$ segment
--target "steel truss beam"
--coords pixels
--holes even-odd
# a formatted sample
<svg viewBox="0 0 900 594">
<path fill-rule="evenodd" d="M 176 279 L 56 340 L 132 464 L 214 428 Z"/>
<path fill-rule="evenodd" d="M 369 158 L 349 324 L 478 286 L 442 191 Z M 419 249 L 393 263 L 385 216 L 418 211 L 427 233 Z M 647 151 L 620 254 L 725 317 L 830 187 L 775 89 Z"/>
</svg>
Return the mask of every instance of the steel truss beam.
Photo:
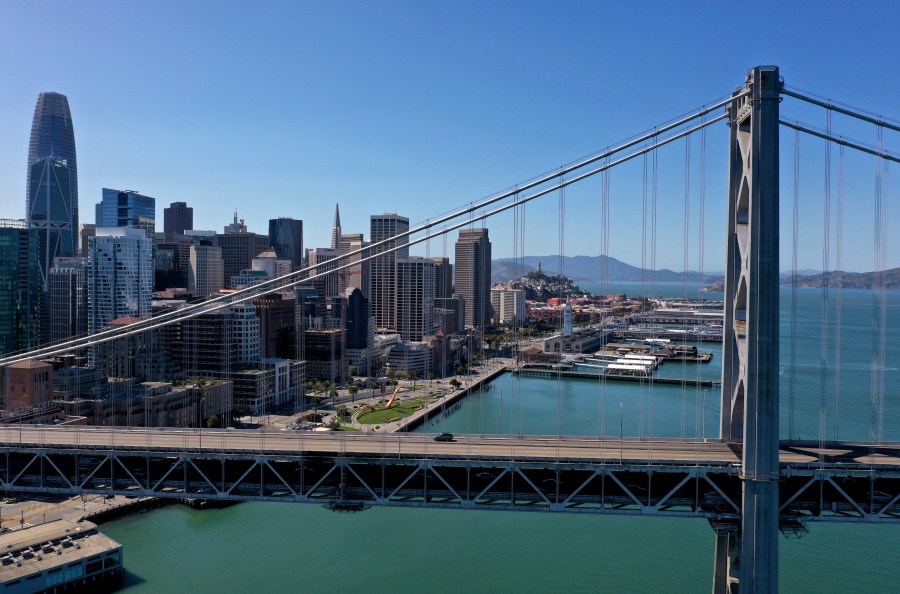
<svg viewBox="0 0 900 594">
<path fill-rule="evenodd" d="M 441 456 L 425 458 L 390 455 L 355 455 L 344 452 L 331 455 L 241 455 L 232 453 L 139 451 L 124 448 L 92 453 L 79 449 L 50 450 L 27 447 L 0 451 L 0 489 L 7 491 L 110 494 L 159 497 L 402 506 L 692 517 L 708 519 L 717 534 L 717 556 L 723 556 L 731 585 L 739 558 L 735 550 L 740 540 L 742 478 L 738 468 L 732 464 L 636 463 L 535 462 Z M 900 468 L 893 466 L 858 466 L 819 463 L 783 465 L 780 470 L 779 526 L 786 535 L 799 535 L 804 524 L 811 521 L 882 523 L 900 523 Z"/>
</svg>

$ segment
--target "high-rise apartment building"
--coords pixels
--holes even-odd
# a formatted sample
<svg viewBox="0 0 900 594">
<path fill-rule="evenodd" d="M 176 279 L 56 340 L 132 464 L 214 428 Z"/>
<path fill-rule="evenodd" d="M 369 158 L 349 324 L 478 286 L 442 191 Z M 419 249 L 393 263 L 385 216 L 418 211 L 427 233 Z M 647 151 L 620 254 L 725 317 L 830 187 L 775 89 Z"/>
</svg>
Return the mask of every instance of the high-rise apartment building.
<svg viewBox="0 0 900 594">
<path fill-rule="evenodd" d="M 42 236 L 38 242 L 46 248 L 42 252 L 42 272 L 44 281 L 55 256 L 74 256 L 77 248 L 77 233 L 79 228 L 77 163 L 74 133 L 71 114 L 66 96 L 58 93 L 46 92 L 39 94 L 33 116 L 28 153 L 26 191 L 26 219 L 28 226 L 39 229 Z"/>
<path fill-rule="evenodd" d="M 289 259 L 294 270 L 301 269 L 303 260 L 303 221 L 290 218 L 269 219 L 269 236 L 270 244 L 279 259 Z"/>
<path fill-rule="evenodd" d="M 201 242 L 190 246 L 187 280 L 188 290 L 194 297 L 205 297 L 218 292 L 225 287 L 224 266 L 221 248 L 208 242 Z"/>
<path fill-rule="evenodd" d="M 96 206 L 96 226 L 109 228 L 118 227 L 129 227 L 143 229 L 149 238 L 155 231 L 155 198 L 143 195 L 131 190 L 119 190 L 103 188 L 101 201 Z"/>
<path fill-rule="evenodd" d="M 41 321 L 42 301 L 44 297 L 41 271 L 38 262 L 39 231 L 35 229 L 29 229 L 26 220 L 0 220 L 0 353 L 8 353 L 37 347 L 41 338 Z"/>
<path fill-rule="evenodd" d="M 450 298 L 453 293 L 453 269 L 449 259 L 445 257 L 433 257 L 435 278 L 434 285 L 434 295 L 435 299 L 442 298 Z"/>
<path fill-rule="evenodd" d="M 491 301 L 494 319 L 494 322 L 498 324 L 509 324 L 515 321 L 521 323 L 525 320 L 526 304 L 525 293 L 524 289 L 500 288 L 491 288 Z"/>
<path fill-rule="evenodd" d="M 396 330 L 396 318 L 395 314 L 397 285 L 396 280 L 396 260 L 408 258 L 408 246 L 370 261 L 370 270 L 371 286 L 370 299 L 377 329 Z M 409 230 L 409 218 L 390 213 L 386 213 L 381 215 L 371 215 L 370 220 L 370 239 L 373 244 L 396 236 Z M 387 242 L 373 250 L 373 254 L 381 253 L 396 246 L 406 246 L 408 242 L 408 235 Z"/>
<path fill-rule="evenodd" d="M 88 330 L 93 333 L 102 329 L 113 320 L 125 316 L 131 316 L 144 319 L 150 315 L 153 280 L 152 240 L 148 238 L 142 229 L 126 228 L 103 228 L 97 227 L 96 236 L 89 239 L 88 285 Z"/>
<path fill-rule="evenodd" d="M 88 285 L 87 281 L 88 259 L 81 257 L 56 258 L 54 265 L 50 270 L 48 278 L 49 339 L 55 342 L 86 334 L 88 326 Z"/>
<path fill-rule="evenodd" d="M 416 257 L 397 259 L 396 266 L 397 295 L 396 300 L 396 317 L 397 329 L 403 341 L 421 341 L 434 332 L 434 263 L 431 259 Z"/>
<path fill-rule="evenodd" d="M 229 372 L 244 368 L 246 365 L 259 362 L 261 353 L 260 332 L 260 321 L 254 305 L 250 303 L 241 303 L 189 319 L 182 322 L 181 343 L 176 350 L 183 366 L 189 375 L 198 375 L 206 377 L 218 377 L 217 372 Z"/>
<path fill-rule="evenodd" d="M 170 206 L 164 209 L 164 232 L 167 236 L 183 234 L 187 230 L 193 230 L 193 208 L 187 206 L 186 202 L 173 202 Z"/>
<path fill-rule="evenodd" d="M 490 281 L 491 277 L 491 245 L 486 228 L 462 229 L 455 247 L 455 291 L 465 300 L 465 323 L 467 327 L 484 328 L 490 325 L 491 319 Z"/>
<path fill-rule="evenodd" d="M 272 358 L 297 359 L 296 348 L 295 299 L 286 297 L 281 294 L 271 294 L 252 300 L 260 320 L 260 331 L 261 353 L 262 358 Z"/>
</svg>

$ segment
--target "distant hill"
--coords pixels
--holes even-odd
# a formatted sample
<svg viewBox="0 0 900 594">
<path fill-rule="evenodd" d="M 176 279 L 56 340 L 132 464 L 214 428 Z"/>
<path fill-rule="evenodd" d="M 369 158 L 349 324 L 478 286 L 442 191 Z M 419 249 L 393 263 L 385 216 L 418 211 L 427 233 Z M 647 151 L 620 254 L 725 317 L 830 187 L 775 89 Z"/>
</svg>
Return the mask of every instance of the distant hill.
<svg viewBox="0 0 900 594">
<path fill-rule="evenodd" d="M 900 289 L 900 268 L 888 269 L 882 273 L 874 272 L 858 273 L 837 271 L 812 275 L 799 275 L 795 286 L 803 288 L 821 288 L 827 285 L 830 288 L 841 288 L 874 289 L 879 276 L 883 274 L 885 289 Z M 791 286 L 793 281 L 792 275 L 782 275 L 781 280 L 784 285 Z"/>
<path fill-rule="evenodd" d="M 653 272 L 629 265 L 615 258 L 606 256 L 567 256 L 563 258 L 563 271 L 559 270 L 559 256 L 551 255 L 549 256 L 529 256 L 519 259 L 498 259 L 492 261 L 492 282 L 503 282 L 516 279 L 529 272 L 536 270 L 539 261 L 544 273 L 552 275 L 561 273 L 577 281 L 603 281 L 604 266 L 609 281 L 639 281 L 649 279 Z M 685 274 L 666 269 L 655 271 L 655 281 L 660 282 L 679 282 L 685 279 Z M 712 282 L 723 278 L 722 273 L 704 273 L 702 282 Z M 701 282 L 701 275 L 697 272 L 688 272 L 687 280 L 693 282 Z"/>
</svg>

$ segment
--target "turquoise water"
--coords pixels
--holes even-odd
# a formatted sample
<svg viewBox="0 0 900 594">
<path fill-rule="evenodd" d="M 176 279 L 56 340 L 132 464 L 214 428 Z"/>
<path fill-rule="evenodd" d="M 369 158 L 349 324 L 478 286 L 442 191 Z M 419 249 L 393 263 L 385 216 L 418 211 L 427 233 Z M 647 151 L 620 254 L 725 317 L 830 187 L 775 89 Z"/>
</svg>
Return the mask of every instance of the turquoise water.
<svg viewBox="0 0 900 594">
<path fill-rule="evenodd" d="M 128 591 L 257 592 L 307 591 L 431 592 L 697 592 L 710 591 L 714 536 L 707 523 L 699 520 L 530 513 L 374 508 L 359 514 L 335 514 L 317 506 L 280 503 L 247 503 L 220 510 L 196 511 L 174 506 L 103 525 L 103 532 L 125 544 Z M 878 305 L 870 291 L 843 291 L 840 350 L 835 348 L 836 301 L 832 298 L 823 318 L 819 291 L 798 290 L 796 308 L 792 308 L 790 290 L 782 293 L 782 436 L 791 433 L 788 403 L 794 402 L 793 433 L 798 437 L 829 436 L 837 416 L 842 439 L 866 438 L 883 424 L 884 439 L 900 440 L 900 403 L 897 395 L 900 293 L 886 296 L 885 359 L 879 359 Z M 428 429 L 462 432 L 617 435 L 621 424 L 624 435 L 716 436 L 719 402 L 713 391 L 581 380 L 516 379 L 506 374 L 483 393 L 476 393 Z M 780 579 L 782 592 L 900 592 L 900 527 L 810 523 L 810 533 L 799 540 L 780 539 Z M 687 367 L 688 376 L 716 377 L 720 369 L 720 346 L 700 345 L 716 352 L 712 365 Z M 798 332 L 791 366 L 790 312 L 797 309 Z M 675 368 L 666 363 L 661 370 L 666 375 Z M 826 399 L 818 397 L 824 384 Z"/>
</svg>

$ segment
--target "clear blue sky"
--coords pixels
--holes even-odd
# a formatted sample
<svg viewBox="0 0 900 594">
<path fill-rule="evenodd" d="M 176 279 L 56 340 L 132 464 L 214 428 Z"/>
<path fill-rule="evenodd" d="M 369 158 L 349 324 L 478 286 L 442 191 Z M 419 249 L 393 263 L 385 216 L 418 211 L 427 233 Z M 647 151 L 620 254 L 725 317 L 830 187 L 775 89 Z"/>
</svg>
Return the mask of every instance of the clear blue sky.
<svg viewBox="0 0 900 594">
<path fill-rule="evenodd" d="M 52 90 L 68 95 L 73 114 L 79 163 L 82 222 L 91 222 L 102 187 L 138 190 L 156 198 L 160 228 L 163 206 L 182 200 L 195 208 L 195 227 L 222 230 L 236 207 L 252 231 L 266 232 L 268 218 L 286 216 L 304 219 L 306 246 L 327 245 L 334 204 L 340 203 L 344 232 L 368 232 L 369 214 L 396 211 L 416 222 L 540 174 L 730 93 L 754 64 L 778 64 L 788 84 L 899 118 L 900 58 L 896 43 L 900 2 L 754 2 L 740 7 L 722 2 L 17 2 L 0 1 L 0 217 L 23 217 L 28 133 L 37 93 Z M 683 269 L 684 143 L 662 154 L 657 266 Z M 641 264 L 641 162 L 611 177 L 612 208 L 610 254 L 633 264 Z M 708 135 L 704 269 L 722 270 L 725 126 L 719 123 Z M 599 254 L 600 179 L 568 191 L 565 254 Z M 557 253 L 557 199 L 527 210 L 526 254 Z M 851 228 L 871 230 L 873 161 L 858 162 L 860 182 L 847 183 L 848 210 Z M 804 213 L 820 210 L 823 182 L 820 144 L 804 139 Z M 692 144 L 689 268 L 698 268 L 699 140 Z M 800 259 L 802 268 L 822 268 L 821 219 L 810 213 Z M 845 269 L 872 269 L 871 232 L 862 246 L 846 242 Z M 489 224 L 496 257 L 513 255 L 510 217 Z M 790 211 L 792 134 L 785 131 L 784 201 Z M 824 127 L 824 115 L 791 105 L 791 116 Z M 849 128 L 846 134 L 874 142 L 872 128 Z M 895 181 L 890 210 L 894 222 L 900 212 Z M 895 231 L 888 264 L 900 265 Z M 430 255 L 444 253 L 443 241 L 433 241 Z"/>
</svg>

